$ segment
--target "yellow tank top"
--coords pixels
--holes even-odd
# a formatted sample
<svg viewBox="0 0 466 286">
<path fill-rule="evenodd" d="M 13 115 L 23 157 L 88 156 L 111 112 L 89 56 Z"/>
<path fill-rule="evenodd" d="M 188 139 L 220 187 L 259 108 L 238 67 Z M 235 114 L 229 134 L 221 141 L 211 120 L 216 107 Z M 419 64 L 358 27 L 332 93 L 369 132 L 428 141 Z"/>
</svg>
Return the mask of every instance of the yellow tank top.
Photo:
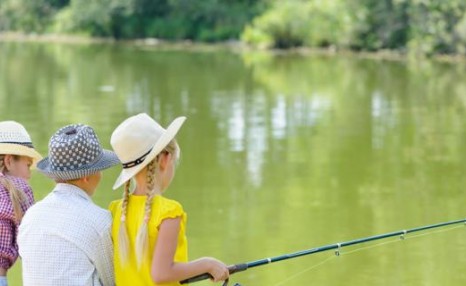
<svg viewBox="0 0 466 286">
<path fill-rule="evenodd" d="M 143 220 L 146 196 L 140 196 L 130 195 L 127 207 L 126 223 L 129 239 L 129 263 L 122 265 L 120 262 L 118 235 L 120 224 L 122 200 L 112 201 L 109 207 L 113 218 L 112 233 L 112 237 L 114 245 L 114 256 L 115 280 L 117 286 L 134 285 L 157 285 L 151 280 L 150 271 L 153 253 L 158 234 L 158 228 L 162 221 L 167 218 L 181 218 L 180 230 L 177 247 L 174 259 L 177 262 L 187 262 L 187 241 L 185 233 L 186 221 L 187 217 L 181 205 L 177 202 L 158 195 L 153 198 L 152 204 L 151 215 L 148 227 L 149 237 L 149 249 L 147 254 L 143 261 L 142 267 L 138 269 L 136 260 L 135 249 L 135 242 L 137 233 Z M 166 283 L 162 286 L 181 285 L 177 282 L 172 283 Z"/>
</svg>

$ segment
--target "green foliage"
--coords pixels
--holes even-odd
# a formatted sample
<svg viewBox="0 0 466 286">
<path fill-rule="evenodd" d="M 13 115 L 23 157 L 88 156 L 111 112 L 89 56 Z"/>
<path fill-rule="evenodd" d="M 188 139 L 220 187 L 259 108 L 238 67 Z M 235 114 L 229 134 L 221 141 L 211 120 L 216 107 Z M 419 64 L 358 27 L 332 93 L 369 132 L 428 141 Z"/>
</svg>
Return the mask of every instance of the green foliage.
<svg viewBox="0 0 466 286">
<path fill-rule="evenodd" d="M 242 35 L 242 40 L 253 45 L 261 47 L 286 48 L 298 46 L 315 46 L 319 47 L 346 43 L 348 34 L 352 28 L 352 21 L 350 15 L 345 8 L 344 2 L 334 1 L 286 1 L 277 3 L 269 10 L 260 16 L 254 19 L 251 25 L 247 26 Z"/>
<path fill-rule="evenodd" d="M 383 49 L 402 49 L 405 45 L 408 38 L 409 28 L 408 1 L 400 0 L 351 0 L 350 5 L 359 12 L 358 25 L 355 30 L 351 46 L 356 49 L 376 50 Z"/>
<path fill-rule="evenodd" d="M 411 18 L 411 38 L 408 44 L 412 52 L 424 54 L 445 53 L 450 53 L 461 52 L 461 46 L 464 47 L 465 41 L 463 32 L 464 18 L 466 14 L 466 2 L 461 0 L 425 0 L 423 1 L 412 1 L 410 14 Z"/>
<path fill-rule="evenodd" d="M 206 41 L 215 41 L 238 37 L 246 23 L 257 13 L 256 4 L 258 0 L 229 1 L 225 0 L 199 0 L 195 1 L 183 0 L 96 0 L 90 2 L 86 0 L 72 0 L 67 12 L 57 18 L 56 28 L 60 29 L 64 27 L 70 31 L 82 30 L 87 31 L 96 36 L 109 36 L 117 38 L 135 38 L 154 37 L 168 39 L 188 39 Z"/>
<path fill-rule="evenodd" d="M 238 38 L 246 23 L 257 14 L 260 9 L 260 1 L 256 0 L 242 0 L 238 1 L 218 0 L 205 0 L 201 1 L 183 0 L 172 0 L 168 2 L 167 12 L 158 19 L 154 20 L 148 36 L 172 39 L 186 39 L 206 41 L 214 41 Z"/>
<path fill-rule="evenodd" d="M 466 54 L 466 1 L 462 0 L 254 0 L 63 0 L 0 0 L 0 30 L 45 33 L 49 32 L 66 33 L 78 33 L 87 35 L 120 39 L 145 38 L 149 37 L 173 40 L 189 40 L 211 42 L 238 39 L 261 48 L 287 48 L 299 46 L 345 48 L 374 51 L 387 49 L 424 55 L 440 53 L 457 53 Z"/>
<path fill-rule="evenodd" d="M 358 49 L 373 50 L 388 49 L 406 51 L 417 54 L 427 55 L 437 53 L 456 53 L 465 41 L 461 36 L 461 20 L 466 12 L 466 2 L 462 0 L 351 0 L 352 9 L 358 11 L 360 16 L 357 20 L 358 25 L 352 38 L 352 47 Z"/>
<path fill-rule="evenodd" d="M 246 27 L 245 32 L 242 37 L 242 40 L 248 43 L 257 45 L 266 48 L 276 47 L 279 48 L 286 48 L 303 45 L 306 38 L 307 29 L 305 28 L 309 27 L 309 20 L 307 16 L 307 9 L 303 9 L 297 2 L 277 2 L 274 8 L 255 19 L 252 25 Z"/>
<path fill-rule="evenodd" d="M 237 39 L 246 24 L 261 11 L 262 4 L 261 0 L 127 0 L 5 0 L 0 7 L 0 30 L 18 30 L 30 32 L 86 33 L 92 36 L 101 36 L 119 38 L 133 38 L 156 37 L 168 39 L 188 39 L 204 41 L 216 41 L 230 39 Z"/>
<path fill-rule="evenodd" d="M 69 6 L 61 11 L 57 16 L 55 20 L 55 29 L 59 32 L 68 32 L 85 31 L 91 35 L 96 36 L 105 35 L 109 34 L 109 29 L 111 21 L 110 13 L 111 9 L 112 0 L 95 0 L 91 1 L 83 0 L 72 0 Z"/>
<path fill-rule="evenodd" d="M 314 47 L 333 45 L 339 47 L 374 51 L 384 49 L 397 50 L 426 55 L 437 53 L 465 53 L 466 47 L 466 1 L 462 0 L 329 0 L 302 0 L 280 1 L 276 0 L 268 10 L 254 19 L 251 24 L 246 27 L 242 34 L 243 41 L 259 47 L 273 47 L 284 48 L 303 45 Z"/>
<path fill-rule="evenodd" d="M 58 10 L 68 4 L 69 0 L 2 0 L 0 7 L 0 30 L 16 30 L 28 32 L 43 32 L 47 30 Z"/>
<path fill-rule="evenodd" d="M 462 18 L 455 26 L 456 46 L 455 46 L 458 52 L 462 54 L 466 54 L 466 12 L 465 14 Z"/>
</svg>

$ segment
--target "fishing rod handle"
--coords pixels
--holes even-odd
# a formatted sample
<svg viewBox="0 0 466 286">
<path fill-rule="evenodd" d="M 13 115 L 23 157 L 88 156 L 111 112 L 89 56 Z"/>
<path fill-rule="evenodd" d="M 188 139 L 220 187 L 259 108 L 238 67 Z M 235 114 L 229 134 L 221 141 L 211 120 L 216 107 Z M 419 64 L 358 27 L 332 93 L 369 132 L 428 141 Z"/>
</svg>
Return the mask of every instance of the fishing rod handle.
<svg viewBox="0 0 466 286">
<path fill-rule="evenodd" d="M 209 273 L 205 273 L 180 281 L 181 284 L 187 284 L 196 282 L 208 279 L 211 279 L 212 277 Z M 242 264 L 237 264 L 228 266 L 229 274 L 234 274 L 234 273 L 243 271 L 247 270 L 248 266 L 246 263 L 240 263 Z"/>
<path fill-rule="evenodd" d="M 212 277 L 209 273 L 205 273 L 180 281 L 181 284 L 187 284 L 196 282 L 204 280 L 211 279 Z"/>
</svg>

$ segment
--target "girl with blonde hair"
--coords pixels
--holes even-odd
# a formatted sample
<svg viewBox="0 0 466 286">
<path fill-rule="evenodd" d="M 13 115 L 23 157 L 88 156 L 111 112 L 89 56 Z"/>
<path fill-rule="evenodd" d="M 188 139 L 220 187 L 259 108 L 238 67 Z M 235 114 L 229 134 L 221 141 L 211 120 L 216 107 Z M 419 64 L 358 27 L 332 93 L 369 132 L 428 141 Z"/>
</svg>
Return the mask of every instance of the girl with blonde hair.
<svg viewBox="0 0 466 286">
<path fill-rule="evenodd" d="M 14 121 L 4 121 L 0 123 L 0 286 L 8 285 L 6 276 L 8 271 L 13 265 L 18 257 L 18 247 L 16 239 L 19 224 L 25 212 L 34 202 L 34 198 L 32 190 L 27 181 L 29 180 L 31 175 L 30 168 L 34 166 L 42 157 L 33 147 L 29 134 L 22 125 Z"/>
<path fill-rule="evenodd" d="M 185 235 L 186 215 L 182 207 L 178 202 L 161 196 L 165 189 L 170 185 L 175 173 L 175 164 L 180 155 L 180 149 L 174 138 L 186 118 L 178 117 L 165 129 L 145 113 L 130 117 L 122 122 L 114 131 L 111 138 L 111 145 L 122 163 L 123 170 L 113 186 L 114 190 L 124 184 L 124 192 L 123 199 L 111 203 L 109 207 L 113 217 L 112 236 L 114 244 L 114 256 L 115 278 L 117 285 L 180 285 L 179 281 L 204 273 L 209 273 L 215 282 L 227 279 L 229 275 L 227 265 L 211 257 L 206 257 L 188 262 L 187 251 L 187 240 Z M 132 180 L 136 184 L 132 190 Z"/>
</svg>

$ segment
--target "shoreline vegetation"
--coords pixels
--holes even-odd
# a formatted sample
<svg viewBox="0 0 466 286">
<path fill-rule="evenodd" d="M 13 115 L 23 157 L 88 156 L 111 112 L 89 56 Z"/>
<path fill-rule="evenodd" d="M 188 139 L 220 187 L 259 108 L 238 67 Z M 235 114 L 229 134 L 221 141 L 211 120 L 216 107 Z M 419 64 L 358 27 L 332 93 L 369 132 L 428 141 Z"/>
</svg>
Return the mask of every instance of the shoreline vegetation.
<svg viewBox="0 0 466 286">
<path fill-rule="evenodd" d="M 224 46 L 257 51 L 267 50 L 276 53 L 348 53 L 359 56 L 392 59 L 405 59 L 417 61 L 424 58 L 457 61 L 466 58 L 466 1 L 462 0 L 309 0 L 189 0 L 75 0 L 2 0 L 0 7 L 0 32 L 18 32 L 28 36 L 17 36 L 15 40 L 25 40 L 65 42 L 101 42 L 128 43 L 159 47 L 174 43 L 179 46 L 200 47 Z"/>
<path fill-rule="evenodd" d="M 466 56 L 458 54 L 436 54 L 428 56 L 422 55 L 415 57 L 405 52 L 389 50 L 367 51 L 357 51 L 332 47 L 323 47 L 319 48 L 309 47 L 296 47 L 284 49 L 269 49 L 259 48 L 249 45 L 238 40 L 232 40 L 228 41 L 211 43 L 199 42 L 188 40 L 168 40 L 151 38 L 139 39 L 117 39 L 106 37 L 93 37 L 70 34 L 44 34 L 13 32 L 0 32 L 0 42 L 23 42 L 46 43 L 73 44 L 113 44 L 128 45 L 151 49 L 188 50 L 206 51 L 224 49 L 236 52 L 250 52 L 267 53 L 277 55 L 291 55 L 295 54 L 306 55 L 349 56 L 367 59 L 395 61 L 426 60 L 432 60 L 441 62 L 460 63 L 466 63 Z"/>
</svg>

